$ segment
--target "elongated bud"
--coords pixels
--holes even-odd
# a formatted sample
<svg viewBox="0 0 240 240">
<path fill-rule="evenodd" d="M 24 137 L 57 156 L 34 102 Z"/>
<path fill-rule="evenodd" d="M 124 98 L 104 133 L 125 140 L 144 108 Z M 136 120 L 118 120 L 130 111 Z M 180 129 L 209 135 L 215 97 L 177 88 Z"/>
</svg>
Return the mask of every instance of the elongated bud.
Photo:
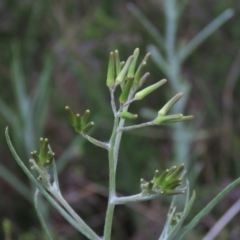
<svg viewBox="0 0 240 240">
<path fill-rule="evenodd" d="M 134 59 L 133 60 L 128 70 L 128 72 L 127 77 L 129 78 L 133 78 L 135 74 L 135 70 L 138 57 L 139 53 L 139 48 L 136 48 L 133 54 Z"/>
<path fill-rule="evenodd" d="M 112 51 L 110 54 L 108 68 L 107 78 L 107 82 L 106 85 L 110 88 L 114 85 L 115 73 L 115 67 L 114 58 L 114 54 Z"/>
<path fill-rule="evenodd" d="M 194 116 L 192 115 L 188 115 L 190 116 L 183 116 L 181 120 L 182 121 L 187 121 L 195 119 L 194 118 Z"/>
<path fill-rule="evenodd" d="M 143 71 L 147 64 L 146 62 L 142 62 L 139 66 L 135 74 L 134 81 L 133 85 L 135 86 L 139 86 L 138 85 L 143 74 Z"/>
<path fill-rule="evenodd" d="M 140 80 L 143 74 L 143 71 L 147 64 L 147 61 L 151 54 L 149 53 L 147 53 L 139 66 L 135 74 L 135 76 L 133 86 L 138 86 Z"/>
<path fill-rule="evenodd" d="M 170 123 L 174 122 L 181 121 L 181 120 L 183 117 L 183 115 L 181 114 L 173 114 L 175 115 L 162 116 L 158 115 L 158 117 L 154 120 L 155 124 L 159 125 L 162 124 Z"/>
<path fill-rule="evenodd" d="M 142 99 L 158 88 L 167 82 L 167 81 L 168 80 L 164 79 L 160 81 L 155 84 L 152 85 L 142 90 L 137 93 L 136 93 L 134 98 L 137 100 L 141 100 Z"/>
<path fill-rule="evenodd" d="M 169 172 L 169 169 L 165 169 L 167 170 L 163 170 L 165 171 L 156 179 L 156 183 L 159 185 L 163 184 L 162 183 L 162 182 Z"/>
<path fill-rule="evenodd" d="M 166 177 L 166 180 L 170 180 L 174 178 L 176 178 L 183 172 L 184 168 L 184 164 L 183 164 L 178 167 L 176 167 L 172 173 L 168 173 L 170 174 Z"/>
<path fill-rule="evenodd" d="M 85 134 L 87 134 L 91 129 L 94 125 L 94 122 L 90 122 L 83 128 L 82 132 Z"/>
<path fill-rule="evenodd" d="M 90 110 L 86 110 L 81 119 L 81 128 L 83 129 L 86 124 L 87 124 L 87 120 L 88 120 L 90 114 Z"/>
<path fill-rule="evenodd" d="M 76 117 L 72 111 L 69 107 L 70 106 L 66 106 L 65 109 L 66 113 L 67 113 L 70 120 L 72 126 L 75 126 L 76 121 Z"/>
<path fill-rule="evenodd" d="M 115 50 L 115 57 L 116 71 L 116 75 L 118 76 L 121 70 L 121 63 L 118 50 Z"/>
<path fill-rule="evenodd" d="M 170 119 L 165 123 L 172 123 L 179 122 L 188 121 L 194 119 L 194 116 L 192 115 L 188 115 L 190 116 L 182 116 L 182 118 L 178 119 L 179 118 Z M 166 116 L 165 116 L 163 117 L 168 117 Z"/>
<path fill-rule="evenodd" d="M 124 67 L 125 63 L 125 61 L 122 61 L 120 64 L 120 68 L 122 69 Z"/>
<path fill-rule="evenodd" d="M 46 159 L 46 160 L 43 165 L 46 166 L 48 166 L 52 164 L 55 154 L 55 153 L 49 151 L 47 154 Z"/>
<path fill-rule="evenodd" d="M 122 83 L 125 77 L 130 65 L 132 62 L 134 57 L 132 56 L 130 56 L 122 69 L 118 75 L 116 79 L 116 84 L 118 84 Z"/>
<path fill-rule="evenodd" d="M 120 103 L 123 104 L 126 102 L 127 102 L 130 90 L 132 86 L 134 78 L 132 77 L 130 78 L 128 78 L 127 82 L 124 86 L 121 94 L 119 98 Z"/>
<path fill-rule="evenodd" d="M 31 155 L 37 164 L 38 162 L 39 164 L 39 157 L 37 153 L 37 151 L 33 151 L 32 153 L 31 151 Z"/>
<path fill-rule="evenodd" d="M 40 138 L 40 151 L 39 156 L 40 164 L 44 162 L 46 159 L 47 154 L 48 150 L 48 140 L 49 139 L 45 138 L 46 139 Z"/>
<path fill-rule="evenodd" d="M 150 73 L 148 72 L 144 74 L 141 78 L 139 82 L 138 88 L 140 88 L 145 82 L 150 75 Z"/>
<path fill-rule="evenodd" d="M 80 114 L 76 114 L 76 122 L 75 126 L 74 126 L 76 131 L 79 132 L 81 132 L 82 128 L 81 123 L 81 118 Z"/>
<path fill-rule="evenodd" d="M 182 91 L 181 93 L 176 94 L 174 97 L 170 99 L 158 113 L 159 115 L 164 116 L 165 116 L 172 107 L 183 95 Z"/>
<path fill-rule="evenodd" d="M 124 119 L 135 119 L 139 116 L 137 114 L 133 114 L 129 112 L 125 111 L 124 111 L 120 113 L 119 116 Z"/>
</svg>

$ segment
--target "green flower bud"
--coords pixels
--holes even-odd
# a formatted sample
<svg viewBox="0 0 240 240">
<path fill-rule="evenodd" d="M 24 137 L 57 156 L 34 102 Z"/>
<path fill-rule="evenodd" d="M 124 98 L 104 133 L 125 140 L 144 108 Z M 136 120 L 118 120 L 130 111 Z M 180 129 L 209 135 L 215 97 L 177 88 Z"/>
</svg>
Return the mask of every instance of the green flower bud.
<svg viewBox="0 0 240 240">
<path fill-rule="evenodd" d="M 46 160 L 46 158 L 48 150 L 48 140 L 49 139 L 45 138 L 46 139 L 40 138 L 40 146 L 39 161 L 40 165 L 43 165 Z"/>
<path fill-rule="evenodd" d="M 120 59 L 118 50 L 115 50 L 115 57 L 116 71 L 116 75 L 118 76 L 121 70 L 121 68 L 122 68 Z"/>
<path fill-rule="evenodd" d="M 133 56 L 130 56 L 124 66 L 121 70 L 116 79 L 116 84 L 121 84 L 123 82 L 127 72 L 134 58 Z"/>
<path fill-rule="evenodd" d="M 119 98 L 120 103 L 123 104 L 126 102 L 127 102 L 130 90 L 132 86 L 134 78 L 132 77 L 130 78 L 128 78 L 127 82 L 124 86 L 121 94 Z"/>
<path fill-rule="evenodd" d="M 120 113 L 119 116 L 120 118 L 127 119 L 135 119 L 139 116 L 137 114 L 133 114 L 126 111 L 124 111 Z"/>
<path fill-rule="evenodd" d="M 134 98 L 137 100 L 141 100 L 142 99 L 158 88 L 167 82 L 167 81 L 168 80 L 164 79 L 160 81 L 142 90 L 137 93 L 136 93 Z"/>
<path fill-rule="evenodd" d="M 149 53 L 148 52 L 139 66 L 135 74 L 133 85 L 133 86 L 137 87 L 139 84 L 141 78 L 143 74 L 143 71 L 147 64 L 147 61 L 151 54 Z"/>
<path fill-rule="evenodd" d="M 46 159 L 46 160 L 43 165 L 46 167 L 51 165 L 53 161 L 55 154 L 55 153 L 49 151 L 47 154 Z"/>
<path fill-rule="evenodd" d="M 86 110 L 81 119 L 81 128 L 83 129 L 86 124 L 87 124 L 87 120 L 88 120 L 90 114 L 90 110 Z"/>
<path fill-rule="evenodd" d="M 75 127 L 75 131 L 79 133 L 82 131 L 81 118 L 80 114 L 76 114 L 76 123 L 74 127 Z"/>
<path fill-rule="evenodd" d="M 158 115 L 156 119 L 154 120 L 155 124 L 159 125 L 164 124 L 175 122 L 177 122 L 182 121 L 180 120 L 184 117 L 183 116 L 182 114 L 173 114 L 175 115 L 162 116 Z"/>
<path fill-rule="evenodd" d="M 66 112 L 67 113 L 70 120 L 72 126 L 75 126 L 76 122 L 76 117 L 72 111 L 69 107 L 70 106 L 66 106 L 65 108 Z"/>
<path fill-rule="evenodd" d="M 125 61 L 122 61 L 120 64 L 120 69 L 122 69 L 124 67 L 125 63 Z"/>
<path fill-rule="evenodd" d="M 112 51 L 110 54 L 108 67 L 107 80 L 106 85 L 110 88 L 114 85 L 115 73 L 115 67 L 114 58 L 114 54 Z"/>
<path fill-rule="evenodd" d="M 53 161 L 55 154 L 52 152 L 48 150 L 48 147 L 49 143 L 47 138 L 43 139 L 44 138 L 40 138 L 40 147 L 39 154 L 35 151 L 31 152 L 31 155 L 35 162 L 39 167 L 47 167 L 51 165 Z"/>
<path fill-rule="evenodd" d="M 139 48 L 136 48 L 133 54 L 134 59 L 133 60 L 128 70 L 128 72 L 127 77 L 130 78 L 134 78 L 135 70 L 136 65 L 139 53 Z"/>
<path fill-rule="evenodd" d="M 164 105 L 164 107 L 157 113 L 161 116 L 165 116 L 172 107 L 183 95 L 183 93 L 179 93 L 177 94 Z"/>
<path fill-rule="evenodd" d="M 39 157 L 37 153 L 37 151 L 33 151 L 32 153 L 31 151 L 31 155 L 37 164 L 38 162 L 39 164 Z"/>
<path fill-rule="evenodd" d="M 82 132 L 85 134 L 87 134 L 91 129 L 94 125 L 94 122 L 91 122 L 89 123 L 83 128 Z"/>
<path fill-rule="evenodd" d="M 169 169 L 167 169 L 161 174 L 159 174 L 158 170 L 156 170 L 152 181 L 148 182 L 142 179 L 141 180 L 141 184 L 142 194 L 147 195 L 155 194 L 157 193 L 166 195 L 170 195 L 181 194 L 185 192 L 186 188 L 179 189 L 175 189 L 178 187 L 182 184 L 182 180 L 181 175 L 183 175 L 184 170 L 184 166 L 183 164 L 179 167 L 175 166 Z"/>
<path fill-rule="evenodd" d="M 141 78 L 139 82 L 138 88 L 142 87 L 142 86 L 150 75 L 150 73 L 148 72 L 144 74 Z"/>
</svg>

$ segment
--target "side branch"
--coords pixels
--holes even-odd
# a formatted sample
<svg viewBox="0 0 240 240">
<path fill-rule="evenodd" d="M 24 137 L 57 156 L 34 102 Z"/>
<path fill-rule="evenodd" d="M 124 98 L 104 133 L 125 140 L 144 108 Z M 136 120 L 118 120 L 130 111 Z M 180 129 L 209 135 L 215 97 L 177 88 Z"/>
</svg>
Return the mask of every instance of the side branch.
<svg viewBox="0 0 240 240">
<path fill-rule="evenodd" d="M 90 137 L 90 136 L 83 133 L 81 133 L 82 136 L 88 140 L 88 141 L 97 146 L 103 148 L 107 150 L 109 150 L 109 144 L 107 143 L 105 143 L 101 141 L 97 140 L 94 138 Z"/>
<path fill-rule="evenodd" d="M 128 131 L 133 130 L 139 128 L 150 126 L 156 125 L 157 124 L 153 121 L 149 121 L 151 122 L 148 122 L 137 125 L 130 126 L 126 127 L 118 128 L 117 132 L 118 130 L 118 132 L 123 131 Z"/>
<path fill-rule="evenodd" d="M 158 194 L 147 195 L 143 195 L 141 192 L 140 194 L 132 195 L 133 196 L 121 197 L 114 197 L 111 201 L 112 204 L 118 205 L 130 203 L 136 202 L 143 201 L 151 200 L 161 196 L 161 194 L 157 193 Z"/>
</svg>

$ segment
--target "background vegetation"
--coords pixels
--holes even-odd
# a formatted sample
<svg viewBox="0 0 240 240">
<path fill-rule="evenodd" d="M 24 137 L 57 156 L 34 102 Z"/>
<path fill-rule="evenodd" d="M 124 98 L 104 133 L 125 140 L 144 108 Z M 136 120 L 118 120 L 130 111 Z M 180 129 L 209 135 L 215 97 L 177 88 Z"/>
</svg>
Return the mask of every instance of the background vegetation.
<svg viewBox="0 0 240 240">
<path fill-rule="evenodd" d="M 40 226 L 31 202 L 31 188 L 26 177 L 17 166 L 7 147 L 4 135 L 4 129 L 8 124 L 20 156 L 28 161 L 30 157 L 29 152 L 36 148 L 35 142 L 40 136 L 48 137 L 59 162 L 61 184 L 65 197 L 98 233 L 102 234 L 107 200 L 108 172 L 105 152 L 78 138 L 69 123 L 64 111 L 66 104 L 81 113 L 86 109 L 90 109 L 96 125 L 92 134 L 102 140 L 107 139 L 111 130 L 112 118 L 108 90 L 105 85 L 106 73 L 109 52 L 118 48 L 123 60 L 138 46 L 143 58 L 147 46 L 155 41 L 126 7 L 127 1 L 90 1 L 85 0 L 33 1 L 1 0 L 0 5 L 0 14 L 2 18 L 0 25 L 0 130 L 0 193 L 0 222 L 9 219 L 12 226 L 13 239 L 42 239 Z M 197 211 L 233 179 L 240 175 L 240 113 L 239 109 L 240 95 L 239 69 L 240 57 L 240 30 L 239 26 L 240 2 L 231 0 L 198 0 L 189 2 L 181 19 L 178 38 L 182 43 L 187 42 L 212 20 L 229 7 L 234 9 L 235 15 L 201 45 L 184 64 L 182 72 L 184 76 L 191 84 L 192 88 L 185 113 L 196 115 L 191 134 L 201 134 L 200 138 L 192 144 L 189 158 L 195 156 L 190 166 L 190 171 L 197 165 L 199 170 L 196 179 L 192 179 L 194 187 L 197 191 L 197 198 L 194 209 Z M 156 169 L 160 170 L 169 166 L 174 156 L 171 129 L 167 127 L 145 129 L 124 134 L 117 181 L 118 191 L 124 194 L 136 193 L 139 189 L 139 180 L 142 176 L 146 178 Z M 129 239 L 136 240 L 157 238 L 166 218 L 168 199 L 158 199 L 145 204 L 140 204 L 117 207 L 114 222 L 113 233 L 117 239 Z M 212 213 L 203 219 L 193 234 L 194 239 L 201 239 L 213 225 L 240 197 L 240 187 L 230 193 Z M 46 209 L 46 214 L 49 218 L 49 226 L 59 239 L 80 239 L 78 233 L 71 227 L 52 209 Z M 145 1 L 135 0 L 134 2 L 157 28 L 164 32 L 165 17 L 159 0 L 151 0 L 147 5 Z M 157 111 L 172 88 L 168 85 L 139 104 L 134 104 L 135 108 L 132 112 L 143 112 L 143 104 Z M 239 214 L 222 232 L 218 239 L 240 239 Z M 147 67 L 151 74 L 151 83 L 166 76 L 151 60 Z M 145 121 L 145 115 L 140 115 L 139 123 Z M 1 228 L 0 239 L 4 238 Z"/>
</svg>

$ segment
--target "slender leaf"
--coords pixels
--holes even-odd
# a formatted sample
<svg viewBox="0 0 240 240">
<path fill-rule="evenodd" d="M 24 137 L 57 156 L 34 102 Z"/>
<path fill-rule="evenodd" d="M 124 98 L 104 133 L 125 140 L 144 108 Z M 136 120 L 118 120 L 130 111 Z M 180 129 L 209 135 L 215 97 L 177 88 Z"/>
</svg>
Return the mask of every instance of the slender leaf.
<svg viewBox="0 0 240 240">
<path fill-rule="evenodd" d="M 226 195 L 229 192 L 240 183 L 240 178 L 238 178 L 230 184 L 215 197 L 212 201 L 195 216 L 190 223 L 187 224 L 182 231 L 178 239 L 180 240 L 192 229 L 197 225 L 200 220 L 201 219 L 211 211 L 215 205 L 221 201 Z"/>
<path fill-rule="evenodd" d="M 207 26 L 194 37 L 184 48 L 180 50 L 179 55 L 179 59 L 182 61 L 184 61 L 199 45 L 215 31 L 219 28 L 228 20 L 233 16 L 234 12 L 232 9 L 227 9 L 219 16 L 214 20 Z"/>
</svg>

